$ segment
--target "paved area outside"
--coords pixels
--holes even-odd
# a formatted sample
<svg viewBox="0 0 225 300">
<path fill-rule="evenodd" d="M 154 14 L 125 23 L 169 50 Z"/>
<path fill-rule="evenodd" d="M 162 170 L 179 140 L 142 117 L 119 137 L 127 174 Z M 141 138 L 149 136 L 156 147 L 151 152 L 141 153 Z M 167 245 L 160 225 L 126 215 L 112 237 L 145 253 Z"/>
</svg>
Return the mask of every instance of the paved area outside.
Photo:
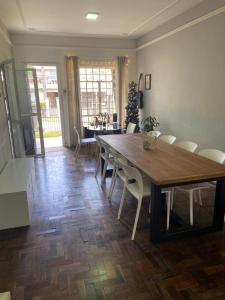
<svg viewBox="0 0 225 300">
<path fill-rule="evenodd" d="M 45 138 L 44 139 L 45 149 L 47 150 L 49 148 L 58 147 L 62 147 L 62 136 L 57 137 Z M 36 139 L 37 149 L 40 149 L 40 139 L 38 138 Z"/>
</svg>

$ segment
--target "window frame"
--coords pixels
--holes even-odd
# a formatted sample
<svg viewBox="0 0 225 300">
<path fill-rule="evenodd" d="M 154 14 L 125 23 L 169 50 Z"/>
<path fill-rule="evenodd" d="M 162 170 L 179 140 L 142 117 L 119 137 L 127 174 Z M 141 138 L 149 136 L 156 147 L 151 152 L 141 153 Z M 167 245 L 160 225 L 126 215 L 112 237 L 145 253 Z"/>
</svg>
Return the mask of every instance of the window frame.
<svg viewBox="0 0 225 300">
<path fill-rule="evenodd" d="M 115 67 L 109 66 L 80 66 L 79 69 L 80 91 L 80 102 L 81 118 L 82 126 L 85 127 L 89 126 L 90 124 L 99 113 L 105 113 L 109 114 L 111 121 L 113 115 L 116 111 L 116 71 Z M 92 100 L 90 101 L 91 97 L 88 96 L 88 93 L 96 93 L 95 96 L 92 96 Z M 86 109 L 82 105 L 84 101 L 86 101 Z M 89 109 L 89 105 L 95 106 L 95 108 Z M 88 82 L 92 87 L 92 88 L 88 88 Z M 86 96 L 82 96 L 82 92 L 86 93 Z M 102 84 L 105 84 L 105 88 L 102 88 Z M 82 87 L 82 84 L 85 84 L 86 87 Z M 111 87 L 108 87 L 107 84 L 111 84 Z M 105 70 L 105 72 L 101 72 L 101 69 Z M 111 77 L 111 79 L 107 80 L 107 77 Z M 105 101 L 106 108 L 103 107 Z M 91 114 L 91 110 L 96 111 Z M 97 83 L 98 87 L 94 87 Z M 87 112 L 86 114 L 84 113 L 85 109 Z M 101 94 L 105 92 L 104 96 Z M 92 81 L 90 79 L 92 75 Z M 98 75 L 98 81 L 96 79 Z M 83 98 L 83 97 L 87 99 L 85 100 Z M 93 99 L 96 97 L 96 100 Z M 83 119 L 86 118 L 86 120 Z"/>
</svg>

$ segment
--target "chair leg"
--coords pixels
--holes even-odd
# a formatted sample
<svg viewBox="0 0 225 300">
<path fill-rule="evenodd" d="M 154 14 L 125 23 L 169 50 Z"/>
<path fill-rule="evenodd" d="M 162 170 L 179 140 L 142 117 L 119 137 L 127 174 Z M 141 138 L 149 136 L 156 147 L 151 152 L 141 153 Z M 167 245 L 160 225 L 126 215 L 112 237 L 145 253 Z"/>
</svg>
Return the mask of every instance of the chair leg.
<svg viewBox="0 0 225 300">
<path fill-rule="evenodd" d="M 99 153 L 99 157 L 100 163 L 99 162 L 100 172 L 101 177 L 102 175 L 102 160 L 101 153 Z"/>
<path fill-rule="evenodd" d="M 173 209 L 174 195 L 175 188 L 172 188 L 171 193 L 171 198 L 170 203 L 171 211 Z"/>
<path fill-rule="evenodd" d="M 190 191 L 189 198 L 190 196 L 190 224 L 192 227 L 193 223 L 193 191 Z"/>
<path fill-rule="evenodd" d="M 111 200 L 112 196 L 116 181 L 117 176 L 116 172 L 116 168 L 114 165 L 113 172 L 113 173 L 110 187 L 108 197 L 108 201 L 111 202 Z"/>
<path fill-rule="evenodd" d="M 126 184 L 124 182 L 123 192 L 122 193 L 119 209 L 117 218 L 119 221 L 121 214 L 124 203 L 126 191 Z"/>
<path fill-rule="evenodd" d="M 150 196 L 149 207 L 149 216 L 151 213 L 151 198 Z"/>
<path fill-rule="evenodd" d="M 100 154 L 98 158 L 97 156 L 97 163 L 95 173 L 95 178 L 97 176 L 98 170 L 100 166 L 101 162 L 100 164 L 101 160 Z"/>
<path fill-rule="evenodd" d="M 80 149 L 80 145 L 79 144 L 76 146 L 75 153 L 75 160 L 77 160 L 79 156 Z"/>
<path fill-rule="evenodd" d="M 75 159 L 77 155 L 77 152 L 79 145 L 77 144 L 75 148 L 74 153 Z"/>
<path fill-rule="evenodd" d="M 108 159 L 106 158 L 104 162 L 104 166 L 101 178 L 101 187 L 103 185 L 105 180 L 106 174 L 108 163 Z"/>
<path fill-rule="evenodd" d="M 96 143 L 95 146 L 95 152 L 94 153 L 96 157 L 99 157 L 100 153 L 100 149 L 97 145 Z"/>
<path fill-rule="evenodd" d="M 138 221 L 141 207 L 142 202 L 142 198 L 138 200 L 138 204 L 136 214 L 135 220 L 133 228 L 131 240 L 134 240 L 135 235 Z"/>
<path fill-rule="evenodd" d="M 196 192 L 198 192 L 199 203 L 201 207 L 203 205 L 202 200 L 201 194 L 201 190 L 200 189 Z"/>
<path fill-rule="evenodd" d="M 166 193 L 167 209 L 167 230 L 169 230 L 170 220 L 170 215 L 171 205 L 172 191 L 171 193 L 170 191 Z"/>
</svg>

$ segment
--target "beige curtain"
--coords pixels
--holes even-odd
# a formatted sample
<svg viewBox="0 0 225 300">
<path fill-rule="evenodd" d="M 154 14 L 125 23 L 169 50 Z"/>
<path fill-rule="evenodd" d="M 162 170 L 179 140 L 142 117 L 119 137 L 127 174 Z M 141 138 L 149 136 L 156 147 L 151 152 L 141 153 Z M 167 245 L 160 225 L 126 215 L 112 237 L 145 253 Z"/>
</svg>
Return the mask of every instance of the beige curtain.
<svg viewBox="0 0 225 300">
<path fill-rule="evenodd" d="M 80 100 L 80 88 L 79 67 L 79 61 L 77 56 L 72 56 L 70 57 L 66 57 L 67 82 L 68 103 L 69 111 L 69 122 L 70 142 L 70 146 L 74 146 L 76 143 L 74 131 L 74 127 L 75 125 L 80 135 L 82 134 L 81 125 L 81 121 Z"/>
<path fill-rule="evenodd" d="M 122 126 L 124 126 L 125 120 L 125 108 L 127 104 L 128 84 L 128 58 L 123 56 L 118 56 L 117 59 L 117 64 L 118 84 L 118 102 L 119 124 Z"/>
</svg>

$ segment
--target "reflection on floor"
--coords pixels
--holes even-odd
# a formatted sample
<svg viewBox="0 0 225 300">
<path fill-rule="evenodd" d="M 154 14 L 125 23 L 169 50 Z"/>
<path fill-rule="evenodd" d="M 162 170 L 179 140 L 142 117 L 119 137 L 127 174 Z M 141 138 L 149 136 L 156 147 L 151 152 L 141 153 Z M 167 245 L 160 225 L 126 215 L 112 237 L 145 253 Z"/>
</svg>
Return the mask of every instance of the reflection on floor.
<svg viewBox="0 0 225 300">
<path fill-rule="evenodd" d="M 108 205 L 105 192 L 101 189 L 94 176 L 95 160 L 82 157 L 75 163 L 72 151 L 63 149 L 56 152 L 50 152 L 45 159 L 36 159 L 36 173 L 39 191 L 39 196 L 33 207 L 32 224 L 28 230 L 16 230 L 0 232 L 0 292 L 11 290 L 14 299 L 50 300 L 95 299 L 127 299 L 131 300 L 194 299 L 198 300 L 215 299 L 225 299 L 225 236 L 223 232 L 161 244 L 153 244 L 149 242 L 148 228 L 138 230 L 134 243 L 130 239 L 131 233 L 130 229 L 134 219 L 135 209 L 135 202 L 131 197 L 127 197 L 123 215 L 124 222 L 117 221 L 116 217 L 121 190 L 121 186 L 117 185 L 112 206 Z M 202 208 L 196 202 L 195 219 L 199 221 L 206 215 L 210 215 L 212 208 L 212 203 L 204 198 L 204 204 Z M 146 200 L 141 211 L 140 226 L 149 222 L 148 212 L 148 200 Z M 175 210 L 184 207 L 188 208 L 187 199 L 183 197 L 175 205 Z M 107 189 L 110 181 L 108 178 L 106 186 Z"/>
</svg>

